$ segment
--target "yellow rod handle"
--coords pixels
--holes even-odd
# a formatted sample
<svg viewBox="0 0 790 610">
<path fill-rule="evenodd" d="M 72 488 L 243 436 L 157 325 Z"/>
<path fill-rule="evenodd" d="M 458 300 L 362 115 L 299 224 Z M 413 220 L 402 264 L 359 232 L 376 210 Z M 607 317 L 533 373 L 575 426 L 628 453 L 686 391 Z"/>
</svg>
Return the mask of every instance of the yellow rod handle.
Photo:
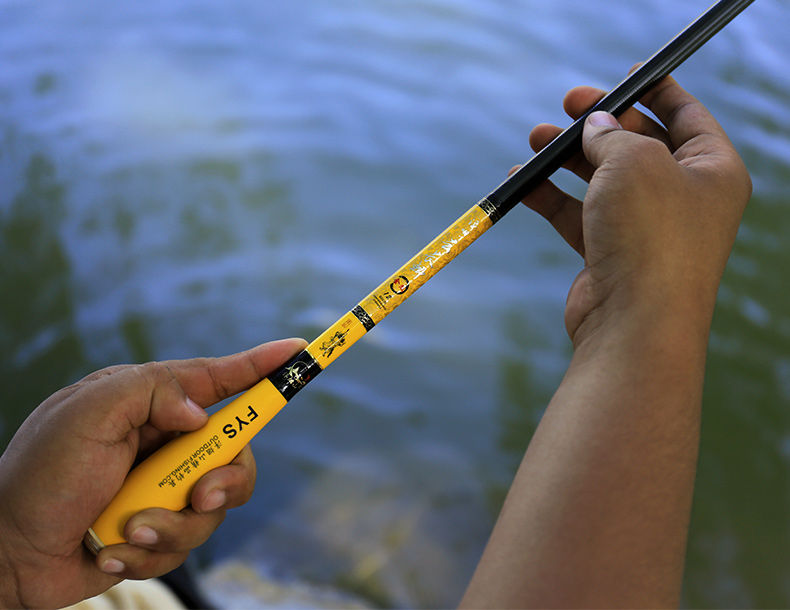
<svg viewBox="0 0 790 610">
<path fill-rule="evenodd" d="M 357 305 L 321 334 L 299 354 L 286 363 L 274 373 L 212 415 L 204 427 L 196 431 L 181 435 L 158 450 L 130 472 L 121 488 L 86 534 L 85 543 L 94 553 L 108 545 L 126 542 L 123 531 L 128 518 L 143 510 L 156 507 L 177 511 L 189 505 L 192 490 L 198 479 L 211 469 L 228 464 L 296 393 L 376 324 L 383 319 L 493 224 L 491 206 L 484 200 L 471 208 Z"/>
<path fill-rule="evenodd" d="M 198 479 L 210 470 L 230 463 L 251 439 L 288 402 L 268 379 L 264 379 L 246 392 L 212 415 L 204 426 L 198 430 L 181 435 L 158 450 L 130 472 L 120 490 L 95 522 L 86 536 L 86 544 L 95 552 L 108 545 L 126 542 L 123 530 L 129 518 L 140 511 L 154 507 L 178 511 L 189 505 L 191 492 Z"/>
</svg>

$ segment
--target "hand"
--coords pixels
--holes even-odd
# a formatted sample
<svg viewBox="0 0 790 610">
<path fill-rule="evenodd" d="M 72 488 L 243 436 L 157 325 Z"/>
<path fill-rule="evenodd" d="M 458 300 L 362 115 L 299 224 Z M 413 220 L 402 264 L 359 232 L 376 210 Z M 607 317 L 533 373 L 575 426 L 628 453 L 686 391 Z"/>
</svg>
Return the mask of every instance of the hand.
<svg viewBox="0 0 790 610">
<path fill-rule="evenodd" d="M 719 281 L 731 249 L 743 211 L 751 193 L 751 183 L 745 167 L 719 124 L 695 98 L 683 90 L 672 77 L 666 78 L 640 101 L 662 121 L 663 126 L 632 108 L 621 116 L 619 125 L 611 115 L 597 113 L 586 119 L 582 151 L 565 166 L 590 184 L 583 204 L 547 182 L 523 202 L 549 219 L 560 234 L 584 257 L 585 266 L 569 291 L 566 310 L 566 328 L 575 345 L 608 320 L 618 320 L 630 307 L 679 308 L 677 313 L 700 322 L 703 328 L 709 325 Z M 567 94 L 563 105 L 570 116 L 577 119 L 605 93 L 589 87 L 577 87 Z M 535 127 L 529 139 L 534 150 L 540 150 L 560 132 L 560 128 L 544 124 Z"/>
<path fill-rule="evenodd" d="M 191 505 L 178 513 L 157 508 L 138 513 L 125 525 L 125 534 L 130 543 L 106 547 L 96 558 L 82 546 L 83 536 L 119 488 L 134 463 L 179 433 L 199 429 L 208 419 L 203 408 L 250 387 L 306 345 L 302 340 L 292 339 L 265 344 L 245 352 L 214 359 L 207 358 L 107 367 L 50 396 L 31 414 L 16 433 L 0 461 L 0 603 L 13 607 L 60 607 L 100 593 L 124 578 L 140 579 L 162 575 L 184 562 L 190 550 L 203 543 L 224 519 L 225 510 L 247 502 L 253 490 L 256 464 L 248 446 L 229 465 L 209 472 L 198 481 L 191 495 Z"/>
</svg>

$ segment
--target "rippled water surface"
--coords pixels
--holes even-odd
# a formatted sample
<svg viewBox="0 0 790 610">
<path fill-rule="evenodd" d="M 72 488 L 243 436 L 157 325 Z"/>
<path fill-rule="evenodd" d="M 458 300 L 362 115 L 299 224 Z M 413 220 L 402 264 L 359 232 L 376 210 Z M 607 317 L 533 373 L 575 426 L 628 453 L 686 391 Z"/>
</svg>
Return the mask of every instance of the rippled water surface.
<svg viewBox="0 0 790 610">
<path fill-rule="evenodd" d="M 212 3 L 169 0 L 155 3 L 0 2 L 0 377 L 3 441 L 42 398 L 90 370 L 118 362 L 224 354 L 287 335 L 314 337 L 503 178 L 508 167 L 528 157 L 527 134 L 541 120 L 566 125 L 559 101 L 577 83 L 609 87 L 705 8 L 706 1 L 578 0 L 491 2 L 415 0 Z M 570 357 L 562 320 L 565 294 L 581 263 L 542 220 L 518 208 L 298 396 L 254 441 L 260 475 L 254 500 L 232 514 L 199 556 L 204 565 L 235 556 L 272 573 L 352 592 L 376 605 L 447 606 L 457 602 L 484 543 L 519 458 Z M 722 122 L 752 171 L 756 189 L 723 284 L 713 331 L 705 398 L 703 437 L 683 603 L 692 607 L 790 606 L 790 297 L 786 293 L 790 253 L 790 141 L 787 25 L 790 6 L 778 0 L 759 0 L 676 73 Z M 580 193 L 577 182 L 560 176 L 560 183 Z"/>
</svg>

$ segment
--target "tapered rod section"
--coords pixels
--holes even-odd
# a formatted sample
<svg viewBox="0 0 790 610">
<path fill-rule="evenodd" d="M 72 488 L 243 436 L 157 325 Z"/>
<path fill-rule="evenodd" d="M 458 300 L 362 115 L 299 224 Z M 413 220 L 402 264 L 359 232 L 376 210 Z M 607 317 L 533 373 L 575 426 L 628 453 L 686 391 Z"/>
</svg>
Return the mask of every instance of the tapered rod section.
<svg viewBox="0 0 790 610">
<path fill-rule="evenodd" d="M 581 140 L 584 121 L 589 114 L 595 111 L 604 111 L 618 115 L 634 104 L 656 84 L 678 66 L 750 4 L 754 0 L 720 0 L 711 7 L 619 84 L 595 105 L 560 134 L 548 145 L 531 158 L 528 162 L 485 198 L 497 209 L 495 221 L 509 211 L 530 192 L 554 173 L 575 153 L 581 149 Z"/>
</svg>

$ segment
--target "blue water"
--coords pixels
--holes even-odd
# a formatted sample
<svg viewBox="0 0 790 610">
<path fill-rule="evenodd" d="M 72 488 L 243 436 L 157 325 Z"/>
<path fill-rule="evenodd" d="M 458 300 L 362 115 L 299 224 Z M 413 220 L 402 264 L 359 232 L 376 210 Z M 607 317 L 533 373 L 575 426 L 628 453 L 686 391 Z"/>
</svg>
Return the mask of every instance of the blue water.
<svg viewBox="0 0 790 610">
<path fill-rule="evenodd" d="M 530 155 L 527 134 L 541 120 L 567 125 L 560 103 L 565 90 L 580 83 L 609 87 L 708 6 L 703 1 L 581 0 L 490 2 L 423 0 L 211 3 L 170 0 L 156 3 L 42 2 L 0 1 L 0 336 L 4 439 L 42 398 L 90 370 L 114 363 L 228 353 L 286 335 L 313 338 Z M 456 603 L 481 551 L 515 466 L 571 354 L 562 321 L 565 293 L 581 262 L 539 217 L 518 208 L 300 394 L 255 440 L 259 484 L 251 504 L 230 514 L 219 533 L 197 555 L 203 566 L 233 555 L 280 574 L 351 591 L 381 605 L 437 607 Z M 675 73 L 721 120 L 752 171 L 756 191 L 723 284 L 711 342 L 701 457 L 683 603 L 691 607 L 790 606 L 790 484 L 790 304 L 784 290 L 790 255 L 785 199 L 790 187 L 790 81 L 787 77 L 789 4 L 776 0 L 759 0 Z M 579 194 L 584 188 L 570 176 L 557 181 Z"/>
</svg>

